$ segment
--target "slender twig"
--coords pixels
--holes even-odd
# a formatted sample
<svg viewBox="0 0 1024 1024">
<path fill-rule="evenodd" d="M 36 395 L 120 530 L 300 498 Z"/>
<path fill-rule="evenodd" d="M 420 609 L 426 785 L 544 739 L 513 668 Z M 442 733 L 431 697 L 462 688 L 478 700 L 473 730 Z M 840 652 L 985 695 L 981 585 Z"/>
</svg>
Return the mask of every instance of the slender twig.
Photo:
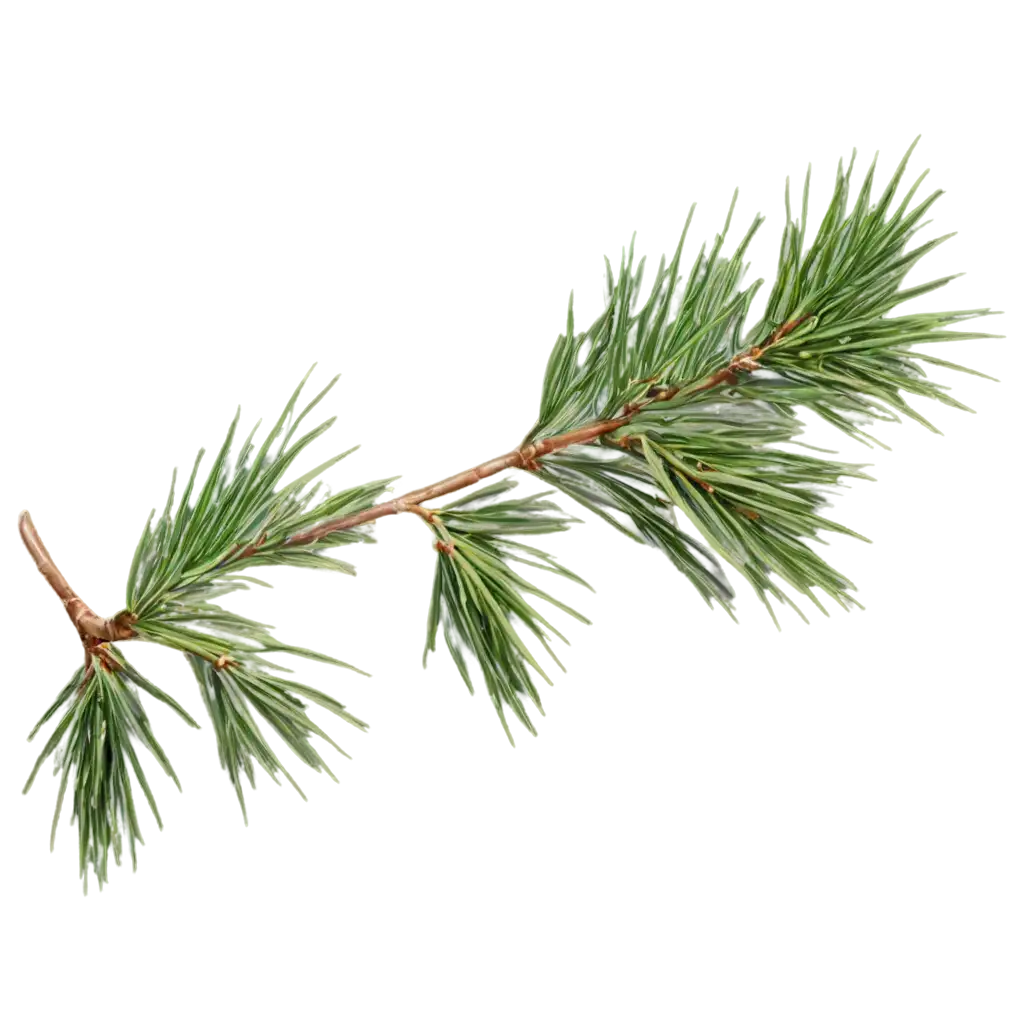
<svg viewBox="0 0 1024 1024">
<path fill-rule="evenodd" d="M 645 398 L 626 406 L 621 417 L 602 421 L 522 447 L 433 484 L 342 518 L 328 521 L 289 537 L 283 546 L 287 547 L 313 543 L 331 534 L 354 528 L 387 516 L 409 511 L 421 514 L 420 507 L 424 503 L 472 485 L 494 474 L 513 468 L 537 470 L 537 458 L 579 444 L 586 444 L 629 424 L 635 415 L 648 405 L 675 397 L 683 389 L 679 387 L 651 388 Z M 763 343 L 735 356 L 729 364 L 686 391 L 695 394 L 727 382 L 735 382 L 737 370 L 751 372 L 759 368 L 757 360 L 767 348 L 783 338 L 813 315 L 809 313 L 777 327 Z"/>
<path fill-rule="evenodd" d="M 85 643 L 88 638 L 104 641 L 126 640 L 135 635 L 130 623 L 130 614 L 123 612 L 112 618 L 104 618 L 96 614 L 76 593 L 56 566 L 41 539 L 28 512 L 24 510 L 19 517 L 19 532 L 38 569 L 61 600 L 72 622 Z"/>
<path fill-rule="evenodd" d="M 650 404 L 673 398 L 685 389 L 652 387 L 644 398 L 625 406 L 622 416 L 601 421 L 521 447 L 430 485 L 347 516 L 326 521 L 290 537 L 279 546 L 290 547 L 314 543 L 332 534 L 354 528 L 390 515 L 413 512 L 429 520 L 433 514 L 423 507 L 424 503 L 467 487 L 507 469 L 537 470 L 540 457 L 575 445 L 590 443 L 629 424 L 637 413 Z M 57 568 L 42 542 L 26 510 L 19 518 L 20 533 L 39 570 L 63 602 L 68 614 L 87 647 L 95 646 L 95 641 L 127 640 L 134 636 L 130 613 L 122 612 L 112 618 L 101 618 L 77 595 Z M 685 391 L 689 394 L 699 393 L 726 382 L 733 383 L 739 370 L 750 372 L 759 368 L 758 359 L 766 349 L 787 335 L 813 314 L 806 314 L 776 328 L 764 342 L 734 357 L 727 366 Z M 257 552 L 267 540 L 264 535 L 231 556 L 231 560 L 241 560 Z"/>
</svg>

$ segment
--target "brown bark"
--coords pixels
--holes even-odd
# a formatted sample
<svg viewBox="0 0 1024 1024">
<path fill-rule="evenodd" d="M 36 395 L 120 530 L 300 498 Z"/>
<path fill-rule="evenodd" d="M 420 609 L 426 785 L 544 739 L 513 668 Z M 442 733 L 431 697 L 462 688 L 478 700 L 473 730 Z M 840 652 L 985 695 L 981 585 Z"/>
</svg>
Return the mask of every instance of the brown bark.
<svg viewBox="0 0 1024 1024">
<path fill-rule="evenodd" d="M 600 422 L 520 448 L 426 487 L 408 493 L 396 499 L 376 505 L 349 516 L 325 522 L 294 535 L 287 540 L 284 546 L 293 546 L 315 542 L 333 533 L 353 528 L 393 514 L 409 511 L 417 512 L 424 503 L 474 484 L 494 474 L 513 468 L 536 470 L 538 458 L 573 445 L 587 443 L 627 425 L 637 413 L 648 405 L 675 397 L 681 391 L 681 387 L 651 388 L 645 398 L 626 407 L 621 417 Z M 728 365 L 686 393 L 699 393 L 726 382 L 735 382 L 737 370 L 751 372 L 759 368 L 757 360 L 766 349 L 780 340 L 813 315 L 809 313 L 777 327 L 764 342 L 735 357 Z"/>
<path fill-rule="evenodd" d="M 650 404 L 670 399 L 679 394 L 681 387 L 658 388 L 653 386 L 644 398 L 627 406 L 620 417 L 599 422 L 519 448 L 435 483 L 345 517 L 327 521 L 288 538 L 282 546 L 289 547 L 312 543 L 329 535 L 402 512 L 413 512 L 428 519 L 433 518 L 430 510 L 423 507 L 424 503 L 462 489 L 507 469 L 537 470 L 539 458 L 577 444 L 586 444 L 629 424 L 635 415 Z M 88 651 L 103 642 L 129 639 L 136 634 L 131 624 L 134 617 L 125 611 L 112 618 L 101 618 L 74 591 L 57 568 L 42 542 L 26 510 L 19 516 L 19 529 L 23 540 L 41 573 L 60 598 Z M 758 359 L 765 350 L 812 316 L 807 314 L 779 326 L 763 343 L 733 358 L 729 364 L 686 392 L 694 395 L 726 382 L 735 382 L 737 371 L 751 372 L 759 368 Z M 233 560 L 245 558 L 255 553 L 266 542 L 264 536 L 229 557 Z"/>
<path fill-rule="evenodd" d="M 632 414 L 596 423 L 583 428 L 547 439 L 535 445 L 528 445 L 488 461 L 431 485 L 408 493 L 392 501 L 384 502 L 349 516 L 325 522 L 293 536 L 285 542 L 285 546 L 293 546 L 315 542 L 330 534 L 353 528 L 386 516 L 408 511 L 415 511 L 426 502 L 472 485 L 490 476 L 511 468 L 536 469 L 536 459 L 552 452 L 577 444 L 586 443 L 626 425 L 631 419 Z"/>
<path fill-rule="evenodd" d="M 89 638 L 101 641 L 125 640 L 134 636 L 134 631 L 128 621 L 129 617 L 125 612 L 111 619 L 100 617 L 78 596 L 54 563 L 34 526 L 31 517 L 26 510 L 19 515 L 19 532 L 38 569 L 62 602 L 68 615 L 84 642 Z"/>
</svg>

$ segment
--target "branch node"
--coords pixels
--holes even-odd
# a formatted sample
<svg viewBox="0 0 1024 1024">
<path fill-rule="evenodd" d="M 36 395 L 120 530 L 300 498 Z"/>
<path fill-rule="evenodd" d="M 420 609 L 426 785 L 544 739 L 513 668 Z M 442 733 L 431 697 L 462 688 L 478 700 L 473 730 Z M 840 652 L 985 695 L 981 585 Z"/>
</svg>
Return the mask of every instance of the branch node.
<svg viewBox="0 0 1024 1024">
<path fill-rule="evenodd" d="M 715 493 L 715 487 L 709 483 L 690 474 L 685 474 L 688 480 L 700 487 L 708 493 L 711 494 Z M 696 464 L 696 469 L 698 473 L 712 473 L 716 472 L 715 468 L 706 465 L 699 459 Z"/>
<path fill-rule="evenodd" d="M 105 670 L 112 672 L 117 670 L 120 666 L 107 647 L 106 643 L 100 643 L 93 649 L 93 653 Z"/>
<path fill-rule="evenodd" d="M 618 438 L 609 439 L 609 444 L 618 446 L 625 450 L 629 449 L 635 439 L 633 435 L 628 435 L 628 434 Z"/>
<path fill-rule="evenodd" d="M 764 347 L 766 348 L 785 337 L 806 321 L 812 318 L 815 314 L 808 312 L 776 328 L 772 333 Z"/>
<path fill-rule="evenodd" d="M 401 501 L 402 506 L 401 511 L 413 513 L 417 515 L 429 524 L 435 523 L 438 518 L 437 514 L 434 510 L 426 508 L 418 504 Z"/>
<path fill-rule="evenodd" d="M 258 551 L 265 543 L 267 539 L 267 533 L 262 533 L 255 541 L 244 548 L 238 556 L 240 560 L 246 558 L 250 557 Z"/>
<path fill-rule="evenodd" d="M 530 472 L 538 472 L 541 468 L 537 458 L 543 453 L 537 445 L 531 444 L 517 450 L 521 468 Z"/>
<path fill-rule="evenodd" d="M 744 355 L 733 361 L 730 365 L 731 371 L 740 370 L 751 372 L 761 368 L 761 364 L 751 355 Z M 735 378 L 735 371 L 733 375 Z"/>
</svg>

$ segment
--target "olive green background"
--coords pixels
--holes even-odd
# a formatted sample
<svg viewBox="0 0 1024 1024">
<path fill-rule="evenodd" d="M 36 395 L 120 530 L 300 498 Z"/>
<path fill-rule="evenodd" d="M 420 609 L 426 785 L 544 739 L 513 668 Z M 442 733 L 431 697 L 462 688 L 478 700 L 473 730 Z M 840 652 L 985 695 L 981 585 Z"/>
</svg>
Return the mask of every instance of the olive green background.
<svg viewBox="0 0 1024 1024">
<path fill-rule="evenodd" d="M 1013 12 L 825 11 L 422 13 L 247 13 L 0 13 L 0 170 L 1 504 L 29 501 L 41 509 L 61 558 L 100 603 L 113 604 L 138 505 L 159 497 L 168 465 L 202 437 L 215 437 L 231 397 L 276 398 L 304 359 L 516 359 L 518 370 L 541 353 L 567 285 L 593 282 L 597 253 L 634 221 L 668 221 L 689 197 L 721 197 L 729 181 L 774 182 L 783 168 L 858 141 L 894 142 L 923 124 L 938 138 L 1020 141 L 1018 39 L 1024 20 Z M 691 1015 L 696 1019 L 983 1019 L 1017 1011 L 1018 907 L 545 906 L 79 907 L 65 858 L 46 858 L 44 806 L 13 799 L 31 757 L 21 741 L 24 727 L 75 653 L 10 537 L 0 549 L 6 684 L 2 721 L 3 839 L 0 1011 L 11 1019 L 296 1017 L 490 1018 Z M 733 649 L 723 676 L 717 636 L 693 630 L 701 671 L 629 694 L 606 679 L 589 716 L 633 732 L 621 744 L 748 743 L 727 728 L 737 706 L 776 744 L 904 743 L 904 757 L 927 768 L 841 775 L 804 768 L 783 786 L 762 759 L 764 777 L 667 792 L 717 796 L 724 813 L 694 817 L 703 848 L 812 844 L 918 850 L 910 872 L 886 871 L 899 899 L 928 877 L 922 847 L 948 848 L 932 899 L 1011 899 L 1021 880 L 1020 672 L 1019 390 L 978 387 L 989 414 L 939 445 L 904 437 L 879 489 L 857 500 L 858 523 L 883 538 L 881 552 L 858 558 L 857 575 L 897 633 L 877 658 L 879 638 L 816 636 L 752 655 Z M 1020 200 L 982 180 L 961 190 L 963 214 L 986 240 L 1005 230 L 1007 248 L 985 252 L 992 287 L 1010 297 L 1019 271 Z M 639 847 L 637 813 L 603 819 L 600 841 Z M 566 684 L 555 723 L 580 728 L 589 694 Z M 868 860 L 857 854 L 844 872 L 829 861 L 825 901 Z M 425 815 L 437 802 L 444 777 L 419 780 Z M 467 797 L 476 824 L 491 794 L 484 783 Z M 1017 365 L 1010 349 L 987 362 L 1013 381 Z M 294 845 L 293 816 L 268 828 L 283 846 Z M 383 743 L 388 710 L 364 696 Z M 1001 175 L 1022 176 L 1020 157 L 1003 151 Z M 947 150 L 949 174 L 985 178 L 963 165 Z M 518 808 L 492 831 L 507 844 Z M 775 801 L 770 815 L 753 813 L 758 792 Z M 188 876 L 171 858 L 162 869 L 172 883 Z M 946 765 L 912 749 L 914 732 Z M 741 828 L 768 820 L 771 840 Z M 198 899 L 179 883 L 170 902 Z M 687 721 L 686 738 L 657 732 Z M 545 796 L 543 782 L 512 797 Z M 705 899 L 737 898 L 709 885 Z"/>
</svg>

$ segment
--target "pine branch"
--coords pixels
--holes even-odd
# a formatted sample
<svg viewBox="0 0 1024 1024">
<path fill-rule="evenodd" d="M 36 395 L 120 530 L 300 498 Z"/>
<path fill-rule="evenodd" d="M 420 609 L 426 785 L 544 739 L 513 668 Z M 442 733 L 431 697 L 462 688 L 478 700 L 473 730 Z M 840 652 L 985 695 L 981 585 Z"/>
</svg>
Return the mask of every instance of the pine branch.
<svg viewBox="0 0 1024 1024">
<path fill-rule="evenodd" d="M 107 619 L 93 612 L 57 569 L 26 511 L 19 520 L 20 534 L 38 569 L 61 600 L 83 644 L 84 662 L 33 731 L 65 708 L 25 787 L 55 750 L 61 778 L 54 827 L 72 778 L 83 878 L 89 864 L 104 883 L 111 849 L 118 863 L 126 833 L 134 866 L 139 829 L 127 765 L 158 814 L 134 748 L 140 742 L 177 781 L 149 726 L 137 691 L 168 704 L 192 726 L 189 713 L 130 666 L 113 641 L 156 642 L 184 654 L 212 722 L 219 754 L 246 817 L 241 777 L 255 785 L 255 766 L 296 784 L 256 723 L 260 718 L 304 764 L 334 777 L 312 741 L 335 743 L 308 715 L 307 702 L 318 704 L 357 729 L 367 728 L 335 698 L 277 674 L 290 671 L 266 657 L 284 654 L 354 669 L 335 657 L 279 641 L 271 627 L 223 608 L 221 599 L 266 581 L 250 573 L 277 566 L 356 572 L 333 554 L 340 545 L 373 540 L 368 531 L 379 518 L 415 513 L 429 529 L 436 560 L 424 662 L 440 633 L 469 692 L 481 674 L 506 736 L 514 742 L 507 711 L 535 734 L 526 704 L 544 714 L 534 676 L 552 682 L 530 645 L 538 643 L 560 668 L 549 639 L 566 639 L 535 606 L 540 600 L 583 622 L 588 620 L 522 575 L 519 567 L 549 572 L 589 586 L 550 555 L 515 538 L 561 532 L 575 522 L 542 494 L 513 498 L 506 478 L 435 509 L 427 505 L 510 469 L 527 470 L 636 542 L 660 549 L 706 602 L 735 616 L 726 565 L 747 579 L 778 625 L 771 600 L 798 608 L 798 594 L 827 614 L 824 597 L 844 609 L 858 606 L 854 584 L 810 547 L 828 533 L 860 534 L 822 514 L 833 491 L 849 478 L 871 479 L 862 466 L 792 450 L 801 447 L 801 410 L 808 410 L 864 444 L 880 443 L 863 429 L 874 420 L 895 421 L 903 414 L 935 430 L 904 396 L 919 396 L 966 409 L 926 375 L 927 365 L 975 372 L 918 350 L 919 345 L 995 336 L 951 327 L 992 312 L 986 309 L 889 316 L 897 305 L 948 284 L 949 276 L 904 289 L 907 271 L 949 235 L 908 248 L 939 192 L 910 207 L 924 174 L 895 205 L 912 146 L 875 203 L 871 203 L 874 163 L 848 212 L 853 161 L 839 168 L 826 216 L 808 245 L 809 170 L 799 218 L 793 219 L 787 181 L 786 218 L 775 281 L 762 318 L 743 332 L 760 280 L 742 289 L 745 252 L 764 218 L 757 216 L 731 255 L 723 255 L 736 200 L 735 194 L 723 230 L 683 274 L 682 253 L 693 210 L 671 260 L 662 258 L 646 300 L 639 304 L 645 263 L 624 250 L 616 274 L 606 259 L 607 306 L 589 328 L 577 333 L 571 294 L 566 325 L 547 362 L 537 420 L 517 448 L 435 483 L 382 501 L 394 477 L 323 493 L 320 477 L 354 450 L 343 451 L 290 482 L 283 481 L 300 455 L 332 426 L 331 418 L 299 435 L 299 427 L 333 387 L 337 377 L 296 414 L 303 379 L 257 450 L 254 427 L 232 460 L 238 413 L 200 486 L 201 450 L 177 503 L 174 478 L 161 516 L 151 513 L 130 566 L 124 610 Z M 675 515 L 681 512 L 695 536 L 681 529 Z"/>
<path fill-rule="evenodd" d="M 264 530 L 251 542 L 233 544 L 227 553 L 192 572 L 197 581 L 216 571 L 225 573 L 254 557 L 288 557 L 297 549 L 310 547 L 356 529 L 419 508 L 482 483 L 510 469 L 536 470 L 542 459 L 575 446 L 584 445 L 629 426 L 638 415 L 658 403 L 672 400 L 684 389 L 679 385 L 672 387 L 650 387 L 642 398 L 625 407 L 621 416 L 598 421 L 533 444 L 524 443 L 511 452 L 427 487 L 351 514 L 327 519 L 287 535 L 275 544 L 270 543 Z M 65 608 L 84 643 L 133 640 L 138 613 L 125 609 L 106 619 L 85 605 L 48 556 L 26 509 L 18 509 L 18 532 L 43 576 Z M 727 365 L 686 391 L 689 396 L 729 383 L 735 383 L 738 374 L 758 369 L 756 362 L 768 348 L 798 328 L 811 316 L 810 312 L 773 331 L 762 343 L 732 358 Z M 344 495 L 337 503 L 355 504 L 355 496 Z M 188 509 L 190 515 L 201 515 L 202 508 Z M 313 519 L 324 512 L 320 511 L 306 516 Z"/>
</svg>

